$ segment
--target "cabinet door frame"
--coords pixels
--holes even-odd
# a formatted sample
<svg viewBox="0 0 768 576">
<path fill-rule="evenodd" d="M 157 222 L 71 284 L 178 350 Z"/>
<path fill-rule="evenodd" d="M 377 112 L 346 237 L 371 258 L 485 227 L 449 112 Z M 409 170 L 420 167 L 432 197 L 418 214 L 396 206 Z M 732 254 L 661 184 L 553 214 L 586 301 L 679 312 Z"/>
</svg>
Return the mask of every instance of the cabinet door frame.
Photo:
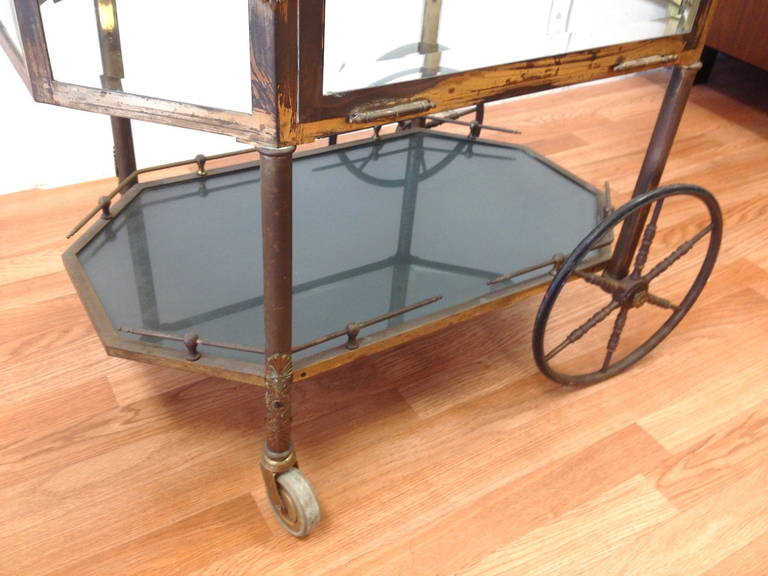
<svg viewBox="0 0 768 576">
<path fill-rule="evenodd" d="M 615 45 L 487 67 L 450 74 L 373 87 L 364 88 L 336 94 L 324 94 L 323 88 L 325 0 L 298 0 L 298 112 L 292 119 L 295 143 L 310 141 L 316 137 L 355 129 L 349 120 L 356 110 L 383 108 L 418 102 L 429 103 L 431 113 L 529 93 L 673 64 L 690 65 L 698 62 L 711 14 L 718 0 L 701 0 L 696 19 L 690 33 Z M 398 117 L 404 119 L 421 115 L 423 110 Z M 381 122 L 359 122 L 359 128 L 371 126 Z"/>
</svg>

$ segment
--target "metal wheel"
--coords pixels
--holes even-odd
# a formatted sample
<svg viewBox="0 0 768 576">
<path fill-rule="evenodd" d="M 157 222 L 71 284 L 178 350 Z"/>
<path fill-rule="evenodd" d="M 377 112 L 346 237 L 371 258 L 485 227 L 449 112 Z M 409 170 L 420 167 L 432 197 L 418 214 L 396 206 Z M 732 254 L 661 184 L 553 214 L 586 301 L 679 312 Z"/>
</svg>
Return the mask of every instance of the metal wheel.
<svg viewBox="0 0 768 576">
<path fill-rule="evenodd" d="M 539 369 L 551 379 L 566 385 L 586 385 L 600 382 L 625 370 L 645 356 L 665 338 L 683 318 L 699 296 L 711 273 L 718 253 L 722 235 L 722 215 L 714 196 L 702 188 L 686 185 L 674 185 L 661 188 L 636 197 L 603 220 L 577 247 L 561 266 L 545 295 L 538 312 L 533 331 L 533 354 Z M 618 229 L 634 218 L 644 227 L 626 274 L 622 277 L 613 277 L 604 272 L 586 269 L 581 263 L 605 242 L 614 229 Z M 585 317 L 574 320 L 573 308 L 591 307 Z M 564 312 L 561 300 L 568 299 L 572 310 Z M 664 274 L 674 266 L 674 274 Z"/>
<path fill-rule="evenodd" d="M 300 538 L 307 535 L 313 530 L 320 520 L 320 509 L 318 499 L 311 485 L 305 476 L 296 467 L 290 469 L 278 475 L 276 479 L 278 491 L 280 498 L 280 502 L 270 501 L 274 512 L 278 520 L 287 532 L 296 537 Z"/>
</svg>

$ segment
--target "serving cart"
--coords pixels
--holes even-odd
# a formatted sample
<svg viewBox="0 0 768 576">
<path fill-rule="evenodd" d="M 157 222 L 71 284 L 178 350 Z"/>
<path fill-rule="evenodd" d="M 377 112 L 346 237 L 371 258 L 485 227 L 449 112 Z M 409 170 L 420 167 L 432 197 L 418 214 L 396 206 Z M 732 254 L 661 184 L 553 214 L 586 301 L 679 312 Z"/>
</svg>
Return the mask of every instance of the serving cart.
<svg viewBox="0 0 768 576">
<path fill-rule="evenodd" d="M 244 0 L 223 5 L 174 1 L 156 3 L 96 0 L 85 10 L 73 0 L 13 0 L 12 22 L 0 28 L 0 42 L 37 101 L 111 115 L 119 185 L 74 227 L 71 237 L 97 217 L 64 254 L 65 265 L 108 354 L 266 387 L 266 440 L 261 466 L 268 497 L 281 524 L 294 536 L 306 536 L 321 518 L 313 488 L 299 470 L 291 438 L 291 390 L 293 383 L 533 294 L 545 292 L 533 329 L 533 359 L 544 374 L 562 384 L 592 385 L 629 368 L 663 340 L 693 305 L 713 269 L 723 227 L 717 202 L 707 190 L 687 184 L 657 188 L 692 85 L 714 0 L 487 0 L 471 3 L 454 0 Z M 672 66 L 671 78 L 631 201 L 612 208 L 608 189 L 599 189 L 529 149 L 509 143 L 515 130 L 485 125 L 485 102 L 663 66 Z M 136 169 L 130 119 L 156 122 L 231 136 L 256 148 L 261 160 L 213 168 L 213 161 L 253 150 Z M 187 164 L 194 166 L 189 175 L 152 179 L 153 172 Z M 296 146 L 327 138 L 325 145 L 296 153 Z M 359 131 L 361 137 L 338 144 L 337 135 Z"/>
</svg>

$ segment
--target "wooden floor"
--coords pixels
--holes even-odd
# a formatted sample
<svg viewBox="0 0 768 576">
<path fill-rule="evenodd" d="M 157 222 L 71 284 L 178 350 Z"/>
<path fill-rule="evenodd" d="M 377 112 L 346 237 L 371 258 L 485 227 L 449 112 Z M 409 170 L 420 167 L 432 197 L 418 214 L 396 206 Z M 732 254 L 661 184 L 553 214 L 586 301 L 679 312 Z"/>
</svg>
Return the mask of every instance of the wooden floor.
<svg viewBox="0 0 768 576">
<path fill-rule="evenodd" d="M 0 199 L 0 575 L 60 575 L 423 574 L 764 576 L 768 568 L 768 76 L 726 61 L 713 75 L 711 86 L 696 86 L 664 181 L 691 181 L 716 191 L 725 213 L 726 232 L 719 264 L 699 303 L 667 342 L 627 374 L 583 391 L 561 389 L 536 372 L 528 343 L 538 297 L 301 384 L 296 391 L 296 441 L 300 462 L 321 496 L 325 517 L 316 533 L 302 542 L 283 534 L 269 512 L 257 465 L 263 440 L 262 389 L 106 357 L 60 264 L 64 233 L 114 183 L 106 181 L 47 191 L 24 191 Z M 491 107 L 487 121 L 524 130 L 520 139 L 598 186 L 609 179 L 619 202 L 626 198 L 640 163 L 667 76 L 660 72 Z"/>
</svg>

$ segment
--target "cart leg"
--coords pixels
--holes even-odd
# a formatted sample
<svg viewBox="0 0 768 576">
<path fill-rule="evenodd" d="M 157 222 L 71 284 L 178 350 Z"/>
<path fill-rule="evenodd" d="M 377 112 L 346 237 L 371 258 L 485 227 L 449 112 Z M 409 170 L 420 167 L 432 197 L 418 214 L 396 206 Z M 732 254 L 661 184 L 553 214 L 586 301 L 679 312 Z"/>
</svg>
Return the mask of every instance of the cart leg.
<svg viewBox="0 0 768 576">
<path fill-rule="evenodd" d="M 688 66 L 675 65 L 644 161 L 633 194 L 633 198 L 658 187 L 683 115 L 686 104 L 697 73 L 701 68 L 701 63 Z M 623 223 L 613 256 L 605 272 L 615 278 L 624 278 L 628 273 L 649 213 L 650 205 Z"/>
<path fill-rule="evenodd" d="M 111 117 L 111 122 L 114 146 L 115 170 L 118 181 L 122 182 L 124 180 L 136 170 L 136 163 L 131 123 L 129 119 L 117 117 Z"/>
<path fill-rule="evenodd" d="M 101 85 L 105 90 L 123 91 L 122 82 L 124 72 L 117 4 L 117 0 L 94 0 L 98 36 L 102 65 Z M 114 147 L 115 172 L 120 182 L 129 177 L 136 169 L 136 164 L 131 123 L 129 119 L 115 116 L 110 116 Z"/>
<path fill-rule="evenodd" d="M 265 381 L 266 387 L 266 441 L 261 465 L 268 496 L 279 521 L 288 532 L 297 537 L 306 536 L 317 523 L 320 517 L 317 499 L 311 486 L 298 469 L 291 439 L 291 393 L 293 374 L 291 354 L 292 344 L 292 157 L 295 147 L 275 148 L 261 148 L 261 191 L 264 279 L 264 304 L 266 347 Z"/>
</svg>

